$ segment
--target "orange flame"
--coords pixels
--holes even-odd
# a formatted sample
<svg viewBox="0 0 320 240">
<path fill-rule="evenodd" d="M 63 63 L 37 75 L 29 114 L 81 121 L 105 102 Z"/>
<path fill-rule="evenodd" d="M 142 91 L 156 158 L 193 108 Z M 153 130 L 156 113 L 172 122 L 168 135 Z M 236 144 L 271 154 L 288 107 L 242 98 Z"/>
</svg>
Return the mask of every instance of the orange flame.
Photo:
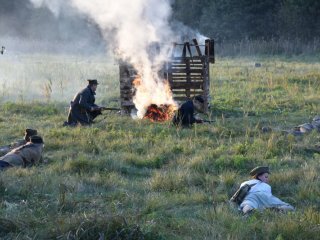
<svg viewBox="0 0 320 240">
<path fill-rule="evenodd" d="M 174 105 L 160 104 L 162 105 L 151 104 L 147 109 L 144 119 L 149 119 L 153 122 L 162 122 L 166 121 L 171 120 L 174 114 L 175 107 Z"/>
</svg>

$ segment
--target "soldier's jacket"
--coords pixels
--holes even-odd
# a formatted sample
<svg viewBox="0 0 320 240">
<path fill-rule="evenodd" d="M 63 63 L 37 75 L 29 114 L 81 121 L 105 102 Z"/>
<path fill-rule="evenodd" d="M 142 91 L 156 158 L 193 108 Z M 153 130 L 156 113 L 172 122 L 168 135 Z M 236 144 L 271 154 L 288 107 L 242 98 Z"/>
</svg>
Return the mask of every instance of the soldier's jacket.
<svg viewBox="0 0 320 240">
<path fill-rule="evenodd" d="M 0 159 L 1 160 L 6 162 L 13 166 L 27 167 L 37 163 L 42 162 L 43 144 L 37 144 L 29 142 L 28 143 L 24 145 L 14 149 L 2 157 Z"/>
<path fill-rule="evenodd" d="M 84 124 L 84 125 L 92 123 L 92 121 L 97 115 L 97 113 L 92 112 L 89 110 L 93 107 L 98 107 L 95 103 L 95 94 L 96 93 L 91 90 L 90 86 L 87 86 L 87 87 L 75 95 L 75 96 L 73 100 L 70 105 L 70 108 L 68 118 L 68 122 L 69 124 L 76 123 Z"/>
<path fill-rule="evenodd" d="M 182 104 L 173 118 L 173 120 L 172 120 L 175 125 L 190 126 L 196 122 L 196 120 L 194 116 L 194 105 L 192 101 L 190 100 Z"/>
<path fill-rule="evenodd" d="M 27 143 L 24 139 L 20 139 L 22 140 L 19 140 L 10 144 L 11 145 L 1 146 L 0 149 L 0 157 L 6 154 L 15 148 L 19 147 L 26 144 Z"/>
</svg>

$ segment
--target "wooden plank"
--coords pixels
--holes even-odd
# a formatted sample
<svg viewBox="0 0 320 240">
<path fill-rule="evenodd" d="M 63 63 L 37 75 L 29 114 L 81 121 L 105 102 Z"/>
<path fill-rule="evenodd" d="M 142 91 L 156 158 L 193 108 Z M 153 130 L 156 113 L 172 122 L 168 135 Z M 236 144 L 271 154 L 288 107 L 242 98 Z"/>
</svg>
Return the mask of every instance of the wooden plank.
<svg viewBox="0 0 320 240">
<path fill-rule="evenodd" d="M 174 78 L 176 79 L 171 79 L 173 80 L 168 82 L 171 84 L 172 82 L 173 84 L 176 83 L 183 83 L 185 82 L 186 84 L 187 80 L 186 78 Z M 191 79 L 191 83 L 204 83 L 205 81 L 203 79 L 199 78 L 197 79 Z"/>
<path fill-rule="evenodd" d="M 172 90 L 172 93 L 175 95 L 184 95 L 188 96 L 189 93 L 189 95 L 192 94 L 201 95 L 205 92 L 204 91 L 200 89 L 194 90 L 196 89 L 191 89 L 189 90 L 181 90 L 183 91 Z"/>
<path fill-rule="evenodd" d="M 194 73 L 202 73 L 203 71 L 203 69 L 193 69 L 189 68 L 187 69 L 173 69 L 169 72 L 174 73 L 185 73 L 189 74 Z"/>
<path fill-rule="evenodd" d="M 197 39 L 193 39 L 193 42 L 197 51 L 198 54 L 201 58 L 202 54 L 200 48 L 198 44 Z"/>
<path fill-rule="evenodd" d="M 202 63 L 200 64 L 197 63 L 193 64 L 191 62 L 190 67 L 195 68 L 203 68 L 203 64 Z M 186 68 L 187 67 L 186 64 L 181 64 L 177 65 L 173 65 L 172 64 L 171 69 L 176 68 Z"/>
<path fill-rule="evenodd" d="M 175 83 L 170 83 L 170 87 L 173 89 L 185 89 L 187 87 L 195 89 L 202 89 L 203 85 L 203 82 L 194 82 L 190 83 L 184 82 L 173 82 Z"/>
<path fill-rule="evenodd" d="M 196 56 L 192 56 L 194 57 L 174 57 L 169 60 L 171 62 L 184 62 L 188 60 L 197 61 L 203 61 L 203 59 L 209 58 L 206 56 L 200 56 L 202 57 Z"/>
</svg>

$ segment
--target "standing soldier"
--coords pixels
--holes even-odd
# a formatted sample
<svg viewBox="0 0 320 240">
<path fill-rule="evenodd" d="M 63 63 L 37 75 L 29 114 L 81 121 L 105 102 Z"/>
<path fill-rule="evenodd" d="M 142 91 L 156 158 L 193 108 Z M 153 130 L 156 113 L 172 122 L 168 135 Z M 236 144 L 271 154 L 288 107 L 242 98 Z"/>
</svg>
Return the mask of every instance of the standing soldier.
<svg viewBox="0 0 320 240">
<path fill-rule="evenodd" d="M 24 139 L 19 140 L 10 144 L 11 145 L 1 146 L 0 149 L 0 156 L 2 156 L 6 154 L 12 150 L 13 149 L 23 145 L 30 141 L 30 137 L 36 135 L 37 135 L 37 130 L 33 129 L 25 129 L 25 132 Z"/>
<path fill-rule="evenodd" d="M 88 86 L 84 89 L 75 95 L 75 96 L 72 102 L 71 100 L 70 107 L 68 117 L 68 121 L 64 123 L 64 126 L 76 126 L 77 124 L 86 125 L 93 123 L 93 121 L 97 116 L 101 114 L 101 109 L 102 108 L 95 104 L 95 94 L 98 84 L 97 80 L 95 79 L 89 79 L 88 82 Z"/>
<path fill-rule="evenodd" d="M 28 167 L 40 162 L 42 162 L 42 156 L 44 145 L 43 139 L 39 136 L 35 135 L 35 136 L 30 137 L 30 142 L 29 142 L 22 146 L 15 148 L 11 151 L 2 157 L 0 159 L 0 170 L 2 170 L 11 167 Z"/>
</svg>

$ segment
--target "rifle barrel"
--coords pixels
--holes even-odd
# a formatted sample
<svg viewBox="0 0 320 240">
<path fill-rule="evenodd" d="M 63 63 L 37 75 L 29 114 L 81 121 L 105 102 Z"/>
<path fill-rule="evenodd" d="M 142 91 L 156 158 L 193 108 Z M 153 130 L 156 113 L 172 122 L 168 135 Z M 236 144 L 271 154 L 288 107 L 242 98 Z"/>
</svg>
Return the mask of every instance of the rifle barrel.
<svg viewBox="0 0 320 240">
<path fill-rule="evenodd" d="M 101 107 L 102 110 L 109 110 L 120 111 L 121 109 L 120 108 L 106 107 Z"/>
<path fill-rule="evenodd" d="M 210 123 L 214 123 L 216 121 L 212 120 L 202 120 L 203 122 Z"/>
</svg>

